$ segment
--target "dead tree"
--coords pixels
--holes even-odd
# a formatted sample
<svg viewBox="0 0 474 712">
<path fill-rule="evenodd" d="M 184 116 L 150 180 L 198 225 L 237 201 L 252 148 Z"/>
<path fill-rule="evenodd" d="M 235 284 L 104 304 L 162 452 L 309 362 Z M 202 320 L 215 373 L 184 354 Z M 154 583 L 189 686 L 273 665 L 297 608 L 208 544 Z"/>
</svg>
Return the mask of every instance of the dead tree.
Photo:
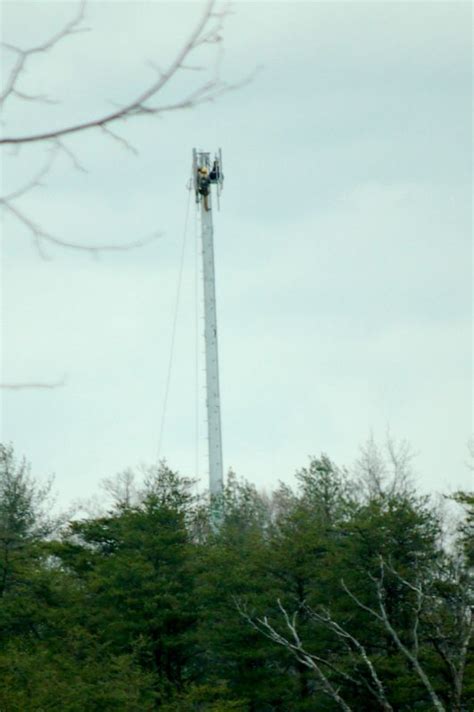
<svg viewBox="0 0 474 712">
<path fill-rule="evenodd" d="M 414 581 L 407 580 L 380 556 L 378 576 L 369 575 L 374 585 L 376 606 L 367 605 L 341 580 L 342 588 L 358 609 L 366 612 L 380 624 L 424 687 L 435 711 L 443 712 L 447 710 L 422 662 L 422 648 L 429 647 L 436 652 L 444 667 L 450 681 L 449 708 L 452 712 L 463 711 L 463 682 L 474 625 L 472 610 L 473 601 L 472 582 L 465 570 L 453 568 L 452 561 L 445 566 L 446 572 L 438 571 L 438 577 L 414 577 Z M 369 677 L 349 675 L 334 659 L 311 653 L 301 640 L 297 627 L 297 612 L 290 616 L 279 600 L 278 605 L 285 624 L 285 632 L 281 632 L 265 617 L 251 617 L 242 604 L 237 603 L 239 612 L 253 628 L 275 643 L 285 648 L 297 660 L 315 673 L 321 684 L 321 689 L 333 699 L 344 710 L 352 709 L 332 680 L 340 679 L 366 689 L 383 712 L 394 712 L 387 695 L 383 682 L 367 649 L 358 637 L 332 615 L 328 609 L 315 610 L 305 605 L 304 610 L 308 617 L 334 634 L 356 667 L 362 662 Z M 388 611 L 386 578 L 388 574 L 395 578 L 410 596 L 411 620 L 409 631 L 399 632 Z M 436 586 L 436 582 L 449 591 L 445 597 Z"/>
</svg>

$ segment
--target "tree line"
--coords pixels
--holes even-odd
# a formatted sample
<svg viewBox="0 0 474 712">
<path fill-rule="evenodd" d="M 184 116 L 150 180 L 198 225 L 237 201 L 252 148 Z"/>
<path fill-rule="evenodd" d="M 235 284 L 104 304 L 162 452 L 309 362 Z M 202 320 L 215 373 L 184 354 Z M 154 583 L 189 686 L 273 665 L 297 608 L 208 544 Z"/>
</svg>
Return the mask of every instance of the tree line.
<svg viewBox="0 0 474 712">
<path fill-rule="evenodd" d="M 473 601 L 474 527 L 474 494 L 465 492 L 454 496 L 464 512 L 453 531 L 448 531 L 443 511 L 410 482 L 408 451 L 390 444 L 385 454 L 372 441 L 364 448 L 355 473 L 339 467 L 324 454 L 297 472 L 295 488 L 281 483 L 270 493 L 263 493 L 231 472 L 221 499 L 212 503 L 195 493 L 193 482 L 163 464 L 146 469 L 140 480 L 129 470 L 109 482 L 112 504 L 101 515 L 59 520 L 50 515 L 49 488 L 34 480 L 27 461 L 16 456 L 11 445 L 0 445 L 0 712 L 85 712 L 162 710 L 166 712 L 330 712 L 341 709 L 357 712 L 430 710 L 464 712 L 474 709 Z"/>
</svg>

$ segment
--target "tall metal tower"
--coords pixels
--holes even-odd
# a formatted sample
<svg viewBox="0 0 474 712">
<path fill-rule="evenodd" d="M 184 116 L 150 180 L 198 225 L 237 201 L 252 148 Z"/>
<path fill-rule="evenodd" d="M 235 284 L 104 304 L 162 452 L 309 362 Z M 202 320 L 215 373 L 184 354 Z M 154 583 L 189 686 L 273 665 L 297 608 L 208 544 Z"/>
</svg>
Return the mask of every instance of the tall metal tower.
<svg viewBox="0 0 474 712">
<path fill-rule="evenodd" d="M 212 191 L 214 189 L 218 206 L 223 185 L 222 156 L 220 148 L 211 163 L 210 153 L 193 149 L 193 174 L 196 202 L 200 204 L 203 266 L 206 368 L 206 396 L 208 428 L 209 480 L 210 495 L 215 496 L 221 494 L 223 489 L 223 469 L 219 377 L 218 349 L 213 234 L 212 203 Z"/>
</svg>

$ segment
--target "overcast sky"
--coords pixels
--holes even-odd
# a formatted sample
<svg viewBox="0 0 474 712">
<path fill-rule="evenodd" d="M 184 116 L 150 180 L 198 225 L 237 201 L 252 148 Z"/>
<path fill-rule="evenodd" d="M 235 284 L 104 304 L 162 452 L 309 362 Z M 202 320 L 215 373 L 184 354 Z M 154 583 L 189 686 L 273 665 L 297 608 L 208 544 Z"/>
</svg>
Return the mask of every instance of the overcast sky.
<svg viewBox="0 0 474 712">
<path fill-rule="evenodd" d="M 138 150 L 137 156 L 100 131 L 84 133 L 64 141 L 88 172 L 77 171 L 65 153 L 57 158 L 41 189 L 31 191 L 15 204 L 51 234 L 90 244 L 126 243 L 161 231 L 162 237 L 142 249 L 99 257 L 47 247 L 48 260 L 40 259 L 27 229 L 10 215 L 2 216 L 2 382 L 66 381 L 57 389 L 2 392 L 2 437 L 31 461 L 35 475 L 54 474 L 62 503 L 95 492 L 103 478 L 157 457 L 186 212 L 192 147 L 223 150 L 225 183 L 220 212 L 214 214 L 224 463 L 260 487 L 271 488 L 280 480 L 289 481 L 310 455 L 326 452 L 336 463 L 350 467 L 370 433 L 382 441 L 388 427 L 395 438 L 408 440 L 418 454 L 413 464 L 422 490 L 443 493 L 470 486 L 466 444 L 472 432 L 472 288 L 471 4 L 453 2 L 236 2 L 225 24 L 221 78 L 234 83 L 261 67 L 253 82 L 209 105 L 157 119 L 137 118 L 114 128 Z M 89 2 L 85 22 L 91 31 L 69 37 L 49 53 L 32 58 L 20 88 L 60 100 L 59 104 L 37 105 L 12 99 L 4 111 L 4 131 L 9 134 L 33 132 L 93 117 L 135 96 L 155 78 L 149 61 L 165 66 L 197 22 L 202 4 L 174 2 Z M 181 473 L 207 479 L 203 343 L 196 352 L 196 291 L 202 313 L 201 286 L 196 287 L 198 230 L 194 205 L 191 201 L 175 346 L 161 455 Z M 2 3 L 2 40 L 28 48 L 58 30 L 72 15 L 75 5 L 69 2 Z M 45 160 L 47 146 L 2 152 L 3 193 L 28 182 Z M 191 73 L 177 80 L 162 99 L 178 100 L 199 74 Z M 213 53 L 206 50 L 194 59 L 210 66 Z M 4 76 L 13 56 L 4 51 Z M 200 435 L 196 440 L 196 402 Z"/>
</svg>

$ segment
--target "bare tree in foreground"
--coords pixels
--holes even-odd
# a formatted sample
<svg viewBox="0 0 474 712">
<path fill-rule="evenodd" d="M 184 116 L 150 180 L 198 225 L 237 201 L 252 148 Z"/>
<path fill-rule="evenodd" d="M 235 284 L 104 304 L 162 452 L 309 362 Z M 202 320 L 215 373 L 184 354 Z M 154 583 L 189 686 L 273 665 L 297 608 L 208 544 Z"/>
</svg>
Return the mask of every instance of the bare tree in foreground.
<svg viewBox="0 0 474 712">
<path fill-rule="evenodd" d="M 57 129 L 24 135 L 8 135 L 0 138 L 0 146 L 17 148 L 38 143 L 47 144 L 49 154 L 41 171 L 12 193 L 0 197 L 0 205 L 30 232 L 34 244 L 40 255 L 44 256 L 43 246 L 48 243 L 64 248 L 85 251 L 94 254 L 106 251 L 126 250 L 141 246 L 154 239 L 156 235 L 125 244 L 87 245 L 70 241 L 52 234 L 40 226 L 18 206 L 17 201 L 28 192 L 42 185 L 42 181 L 50 170 L 58 153 L 66 153 L 77 170 L 84 170 L 79 161 L 63 140 L 68 136 L 90 130 L 100 131 L 131 151 L 137 152 L 128 141 L 114 132 L 112 126 L 140 116 L 160 116 L 167 113 L 194 108 L 201 104 L 212 102 L 224 93 L 237 88 L 245 83 L 229 84 L 222 81 L 219 76 L 220 50 L 224 20 L 229 11 L 227 7 L 219 8 L 216 0 L 208 0 L 199 20 L 187 39 L 166 68 L 160 69 L 150 62 L 156 73 L 155 78 L 146 89 L 133 98 L 126 104 L 82 122 L 74 123 Z M 86 31 L 83 25 L 86 0 L 82 0 L 75 16 L 59 31 L 35 47 L 25 49 L 3 42 L 3 48 L 17 56 L 0 97 L 0 111 L 14 98 L 27 102 L 53 102 L 50 98 L 42 94 L 27 93 L 19 86 L 26 67 L 36 55 L 53 51 L 58 44 L 72 35 Z M 191 71 L 197 73 L 206 71 L 205 67 L 193 65 L 192 58 L 198 49 L 213 44 L 217 49 L 212 76 L 197 82 L 193 89 L 179 97 L 172 103 L 160 102 L 160 93 L 182 72 Z"/>
<path fill-rule="evenodd" d="M 160 69 L 152 63 L 156 76 L 149 85 L 126 104 L 82 122 L 74 123 L 57 129 L 24 135 L 9 134 L 0 138 L 0 148 L 18 150 L 23 147 L 38 144 L 45 145 L 46 157 L 42 168 L 19 188 L 0 197 L 0 206 L 27 230 L 40 257 L 46 258 L 45 246 L 51 246 L 88 253 L 93 256 L 110 251 L 124 251 L 143 246 L 158 237 L 160 232 L 125 243 L 100 244 L 87 244 L 76 242 L 54 234 L 42 226 L 21 207 L 21 198 L 42 186 L 57 157 L 64 153 L 77 171 L 85 170 L 76 156 L 66 142 L 68 137 L 86 131 L 98 131 L 118 142 L 122 147 L 137 153 L 133 145 L 114 131 L 112 127 L 141 116 L 160 116 L 166 113 L 193 108 L 205 103 L 212 102 L 224 93 L 235 89 L 245 83 L 229 84 L 221 81 L 219 74 L 223 24 L 229 11 L 227 6 L 218 6 L 217 0 L 208 0 L 197 23 L 184 43 L 166 68 Z M 15 59 L 0 96 L 0 112 L 14 99 L 36 105 L 55 102 L 45 94 L 29 93 L 20 86 L 26 69 L 38 55 L 54 51 L 57 45 L 76 34 L 88 31 L 84 24 L 85 0 L 81 0 L 76 13 L 61 29 L 36 46 L 25 49 L 15 45 L 3 43 L 4 50 L 14 55 Z M 160 102 L 161 92 L 180 74 L 185 72 L 204 73 L 206 77 L 196 82 L 190 91 L 181 95 L 172 103 Z M 211 45 L 217 49 L 213 68 L 193 65 L 193 57 L 200 48 Z M 0 384 L 0 388 L 10 390 L 54 388 L 62 384 L 53 382 L 22 382 Z"/>
<path fill-rule="evenodd" d="M 427 692 L 433 708 L 438 712 L 446 712 L 447 709 L 437 693 L 420 658 L 421 638 L 438 654 L 450 683 L 450 711 L 462 712 L 463 682 L 468 653 L 474 627 L 472 589 L 472 582 L 455 571 L 450 570 L 448 583 L 451 593 L 444 598 L 436 590 L 420 580 L 413 583 L 402 576 L 380 557 L 379 577 L 371 577 L 375 588 L 377 607 L 372 607 L 365 604 L 341 581 L 342 587 L 357 608 L 366 612 L 379 623 L 410 667 L 415 673 Z M 254 629 L 285 649 L 301 664 L 315 673 L 324 692 L 346 712 L 353 712 L 350 704 L 342 697 L 337 680 L 342 680 L 367 689 L 380 709 L 386 712 L 393 712 L 393 708 L 387 697 L 384 685 L 368 652 L 361 640 L 335 619 L 328 609 L 315 610 L 304 605 L 304 610 L 308 617 L 331 632 L 343 646 L 356 671 L 362 662 L 368 676 L 358 674 L 352 675 L 334 664 L 329 657 L 321 657 L 310 652 L 300 638 L 297 625 L 298 611 L 291 616 L 278 599 L 278 606 L 284 622 L 284 633 L 280 632 L 266 617 L 253 618 L 239 601 L 236 605 L 240 613 Z M 400 633 L 388 612 L 386 603 L 387 591 L 385 580 L 388 571 L 412 597 L 410 641 L 406 641 Z"/>
</svg>

